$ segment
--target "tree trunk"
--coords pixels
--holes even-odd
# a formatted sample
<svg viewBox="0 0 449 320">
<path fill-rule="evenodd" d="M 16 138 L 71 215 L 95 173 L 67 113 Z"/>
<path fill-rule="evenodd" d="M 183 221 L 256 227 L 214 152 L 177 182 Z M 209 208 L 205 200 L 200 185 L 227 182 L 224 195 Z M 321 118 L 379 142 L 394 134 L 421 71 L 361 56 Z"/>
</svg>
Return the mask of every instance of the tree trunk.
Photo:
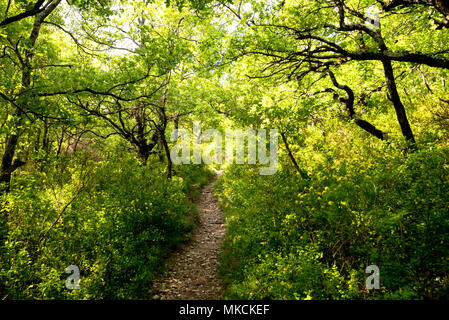
<svg viewBox="0 0 449 320">
<path fill-rule="evenodd" d="M 345 85 L 341 85 L 337 80 L 334 74 L 329 70 L 325 71 L 330 77 L 333 84 L 338 88 L 343 90 L 348 94 L 347 98 L 344 98 L 338 95 L 334 90 L 330 88 L 325 90 L 327 92 L 332 92 L 334 95 L 334 99 L 341 102 L 345 103 L 347 113 L 349 118 L 354 121 L 356 125 L 376 137 L 382 140 L 387 141 L 389 138 L 388 134 L 377 128 L 369 122 L 359 118 L 356 113 L 354 107 L 355 96 L 353 90 L 349 86 Z"/>
<path fill-rule="evenodd" d="M 17 132 L 7 137 L 5 147 L 4 153 L 2 159 L 0 174 L 0 193 L 9 192 L 10 187 L 11 175 L 16 169 L 25 164 L 23 161 L 16 159 L 14 162 L 13 160 L 18 142 L 19 137 Z"/>
<path fill-rule="evenodd" d="M 138 147 L 138 157 L 142 162 L 144 166 L 146 166 L 148 158 L 149 158 L 149 151 L 147 146 L 145 145 L 141 145 L 139 146 Z"/>
<path fill-rule="evenodd" d="M 59 138 L 57 151 L 56 154 L 59 157 L 61 153 L 62 149 L 62 145 L 64 141 L 64 127 L 62 127 L 61 130 L 60 138 Z"/>
<path fill-rule="evenodd" d="M 172 168 L 173 166 L 171 158 L 170 151 L 167 141 L 165 137 L 165 133 L 161 133 L 160 139 L 164 148 L 166 157 L 167 159 L 167 178 L 169 181 L 172 177 Z"/>
<path fill-rule="evenodd" d="M 407 117 L 404 105 L 403 105 L 398 92 L 395 80 L 392 66 L 391 61 L 387 60 L 382 61 L 384 69 L 387 87 L 396 112 L 397 118 L 401 128 L 402 133 L 408 142 L 415 146 L 415 139 Z"/>
<path fill-rule="evenodd" d="M 167 160 L 167 178 L 169 181 L 172 177 L 172 162 L 169 147 L 165 136 L 165 132 L 167 127 L 168 120 L 165 108 L 167 102 L 167 98 L 168 88 L 167 86 L 169 81 L 169 77 L 165 81 L 165 86 L 162 99 L 162 103 L 159 109 L 159 119 L 160 125 L 158 128 L 159 134 L 159 138 L 165 151 L 165 153 Z"/>
<path fill-rule="evenodd" d="M 19 134 L 18 130 L 20 129 L 23 119 L 24 113 L 23 115 L 24 110 L 27 110 L 27 103 L 25 102 L 18 108 L 14 117 L 15 119 L 15 124 L 14 128 L 16 131 L 11 134 L 6 138 L 6 142 L 0 170 L 0 193 L 9 192 L 11 177 L 11 175 L 16 169 L 25 164 L 22 160 L 16 159 L 13 161 L 19 140 Z M 31 86 L 31 64 L 34 54 L 34 47 L 39 35 L 42 24 L 45 19 L 59 4 L 62 0 L 56 0 L 47 6 L 41 13 L 37 14 L 34 20 L 33 28 L 28 39 L 29 41 L 29 48 L 25 50 L 23 58 L 22 69 L 21 91 L 27 91 Z"/>
<path fill-rule="evenodd" d="M 48 124 L 48 120 L 45 120 L 44 123 L 43 139 L 42 144 L 42 150 L 46 152 L 48 155 L 49 151 L 49 139 Z"/>
<path fill-rule="evenodd" d="M 281 132 L 281 136 L 285 146 L 288 153 L 288 155 L 297 172 L 300 174 L 303 179 L 309 179 L 309 177 L 307 173 L 299 167 L 299 166 L 291 150 L 284 132 Z"/>
</svg>

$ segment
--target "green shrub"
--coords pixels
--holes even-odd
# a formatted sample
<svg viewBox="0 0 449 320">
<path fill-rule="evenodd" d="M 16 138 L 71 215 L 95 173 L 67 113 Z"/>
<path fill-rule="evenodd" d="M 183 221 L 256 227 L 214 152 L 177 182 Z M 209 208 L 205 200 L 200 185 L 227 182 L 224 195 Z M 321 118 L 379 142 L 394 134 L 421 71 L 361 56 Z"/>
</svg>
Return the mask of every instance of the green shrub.
<svg viewBox="0 0 449 320">
<path fill-rule="evenodd" d="M 449 151 L 447 147 L 423 149 L 406 156 L 389 148 L 376 155 L 361 152 L 348 154 L 344 157 L 330 157 L 317 165 L 317 170 L 310 173 L 310 181 L 283 169 L 273 176 L 259 176 L 256 168 L 248 166 L 234 166 L 221 178 L 217 186 L 220 202 L 227 216 L 228 229 L 221 261 L 221 271 L 227 286 L 226 296 L 230 298 L 277 299 L 293 299 L 402 298 L 448 298 L 449 246 Z M 369 290 L 365 289 L 366 267 L 374 264 L 380 268 L 381 290 Z"/>
<path fill-rule="evenodd" d="M 178 169 L 178 175 L 168 182 L 159 167 L 142 167 L 132 158 L 114 159 L 106 162 L 94 163 L 85 159 L 76 157 L 69 159 L 60 159 L 41 172 L 33 171 L 22 172 L 14 181 L 13 191 L 4 201 L 2 212 L 8 216 L 7 227 L 8 233 L 1 253 L 0 276 L 0 296 L 9 299 L 132 299 L 143 298 L 148 294 L 149 288 L 156 272 L 161 269 L 164 257 L 181 242 L 187 239 L 193 224 L 192 216 L 194 209 L 187 196 L 193 184 L 199 187 L 205 183 L 207 172 L 203 166 L 193 166 Z M 65 289 L 65 268 L 70 265 L 79 266 L 81 279 L 79 291 Z"/>
</svg>

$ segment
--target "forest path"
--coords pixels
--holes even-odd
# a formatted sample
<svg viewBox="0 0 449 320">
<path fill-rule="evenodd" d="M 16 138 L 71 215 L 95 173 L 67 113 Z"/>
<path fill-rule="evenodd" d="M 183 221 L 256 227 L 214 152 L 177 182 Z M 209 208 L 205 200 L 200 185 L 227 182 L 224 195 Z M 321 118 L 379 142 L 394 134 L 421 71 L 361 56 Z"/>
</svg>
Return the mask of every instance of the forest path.
<svg viewBox="0 0 449 320">
<path fill-rule="evenodd" d="M 168 259 L 168 270 L 166 275 L 155 281 L 153 285 L 153 299 L 172 300 L 176 300 L 180 299 L 187 300 L 214 300 L 221 299 L 222 286 L 217 272 L 219 253 L 224 239 L 225 229 L 222 212 L 219 207 L 218 200 L 213 192 L 213 188 L 217 180 L 217 176 L 214 176 L 212 180 L 202 189 L 197 205 L 199 220 L 196 226 L 192 232 L 192 241 L 184 245 Z"/>
</svg>

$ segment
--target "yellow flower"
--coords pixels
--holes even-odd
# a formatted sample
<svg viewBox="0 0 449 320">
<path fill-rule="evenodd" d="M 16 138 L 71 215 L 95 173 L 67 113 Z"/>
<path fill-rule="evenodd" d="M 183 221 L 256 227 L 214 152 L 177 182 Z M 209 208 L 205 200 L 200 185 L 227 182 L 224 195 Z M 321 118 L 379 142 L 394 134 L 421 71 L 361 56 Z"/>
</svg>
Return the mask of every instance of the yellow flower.
<svg viewBox="0 0 449 320">
<path fill-rule="evenodd" d="M 333 203 L 333 201 L 329 201 L 328 204 L 328 205 L 332 205 Z"/>
</svg>

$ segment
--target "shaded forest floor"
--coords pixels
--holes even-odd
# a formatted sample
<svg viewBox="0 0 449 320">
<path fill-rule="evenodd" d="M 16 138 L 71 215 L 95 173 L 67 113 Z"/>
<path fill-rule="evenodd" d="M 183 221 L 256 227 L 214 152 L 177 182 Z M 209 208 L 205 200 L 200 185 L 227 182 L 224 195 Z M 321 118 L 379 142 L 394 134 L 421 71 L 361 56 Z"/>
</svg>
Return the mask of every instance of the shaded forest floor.
<svg viewBox="0 0 449 320">
<path fill-rule="evenodd" d="M 222 292 L 221 281 L 218 275 L 217 269 L 220 250 L 224 239 L 225 231 L 225 227 L 222 213 L 219 207 L 218 201 L 213 189 L 218 177 L 214 176 L 210 182 L 202 189 L 197 205 L 199 220 L 195 228 L 192 233 L 192 241 L 184 245 L 168 259 L 168 265 L 166 273 L 154 281 L 152 291 L 153 299 L 171 300 L 176 299 L 195 300 L 220 299 Z"/>
</svg>

